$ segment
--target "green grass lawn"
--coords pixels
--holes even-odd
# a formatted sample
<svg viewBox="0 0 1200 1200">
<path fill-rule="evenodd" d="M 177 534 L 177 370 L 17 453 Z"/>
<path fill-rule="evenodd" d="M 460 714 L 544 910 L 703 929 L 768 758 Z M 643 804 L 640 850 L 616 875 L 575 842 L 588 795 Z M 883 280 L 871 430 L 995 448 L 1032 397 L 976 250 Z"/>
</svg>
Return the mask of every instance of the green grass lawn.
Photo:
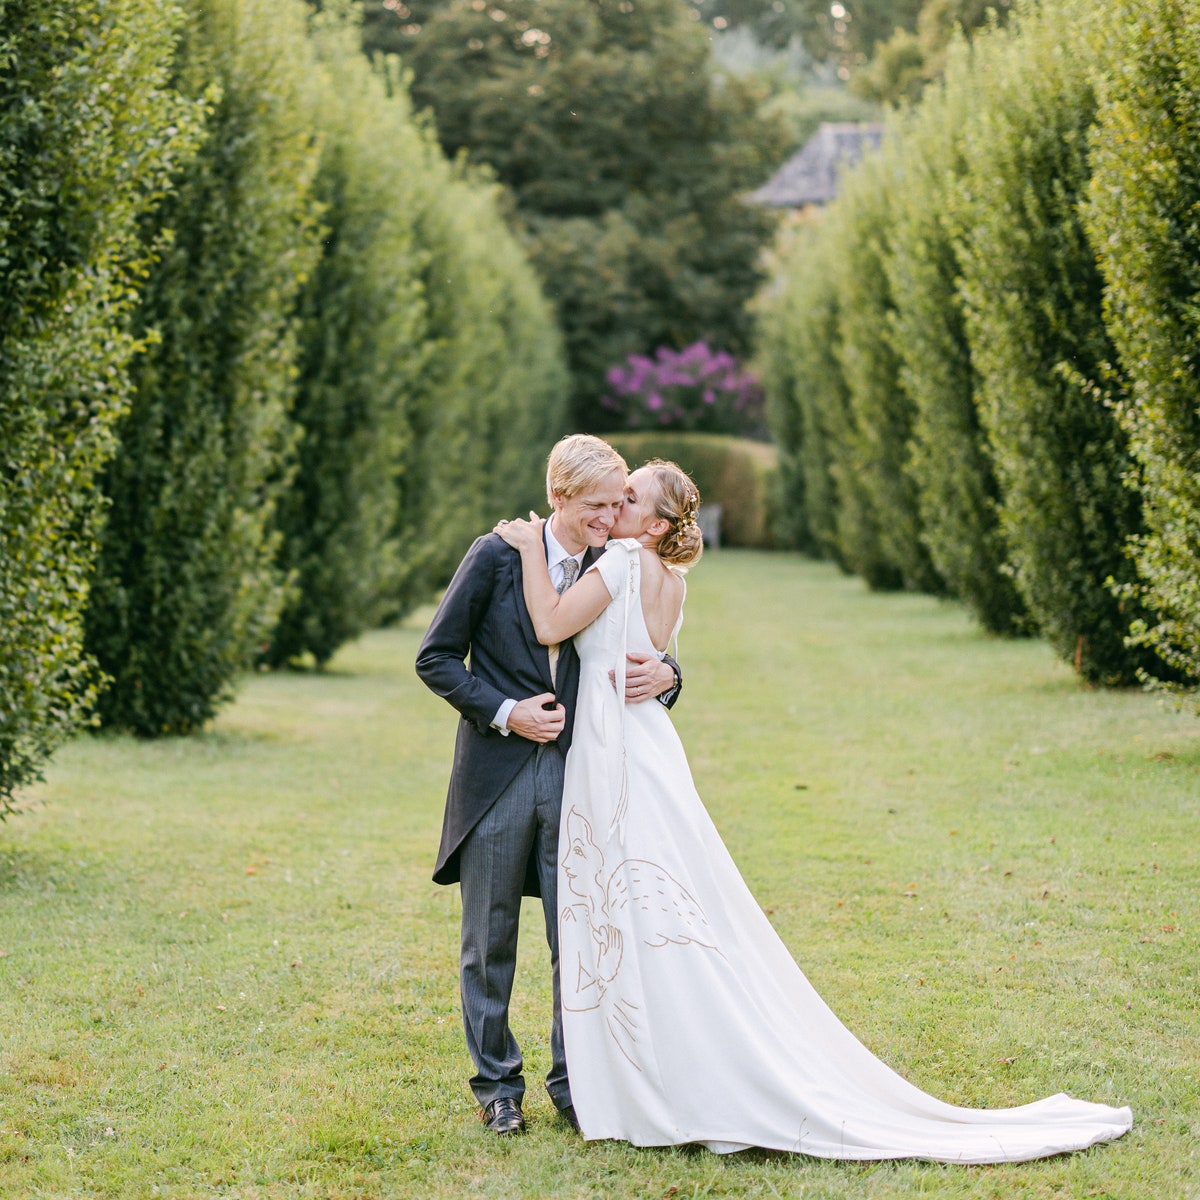
<svg viewBox="0 0 1200 1200">
<path fill-rule="evenodd" d="M 341 654 L 326 675 L 257 675 L 206 737 L 150 743 L 87 737 L 63 750 L 22 814 L 0 828 L 0 1196 L 136 1197 L 1039 1197 L 1200 1198 L 1200 836 L 1200 724 L 1143 694 L 1083 690 L 1040 642 L 1001 642 L 976 633 L 960 609 L 922 596 L 870 596 L 857 581 L 795 557 L 720 551 L 694 571 L 680 650 L 688 683 L 675 714 L 702 794 L 762 906 L 826 1000 L 874 1051 L 920 1086 L 954 1103 L 999 1107 L 1062 1091 L 1135 1108 L 1135 1129 L 1118 1144 L 1023 1166 L 958 1168 L 917 1163 L 843 1164 L 753 1152 L 721 1158 L 702 1150 L 648 1151 L 580 1140 L 555 1118 L 539 1083 L 547 1065 L 548 973 L 538 911 L 528 910 L 512 1016 L 530 1076 L 528 1136 L 502 1142 L 477 1124 L 456 1000 L 458 893 L 430 883 L 455 722 L 451 710 L 420 686 L 411 669 L 423 622 L 370 635 Z"/>
</svg>

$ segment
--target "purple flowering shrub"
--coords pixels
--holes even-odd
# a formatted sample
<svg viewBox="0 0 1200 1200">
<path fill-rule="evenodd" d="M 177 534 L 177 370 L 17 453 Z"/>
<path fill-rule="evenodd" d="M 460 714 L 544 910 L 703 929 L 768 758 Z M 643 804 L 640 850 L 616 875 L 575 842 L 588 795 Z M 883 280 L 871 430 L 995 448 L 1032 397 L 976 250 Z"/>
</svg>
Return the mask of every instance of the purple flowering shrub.
<svg viewBox="0 0 1200 1200">
<path fill-rule="evenodd" d="M 722 433 L 766 440 L 763 388 L 755 377 L 741 369 L 735 357 L 724 351 L 713 352 L 704 342 L 698 342 L 678 352 L 662 346 L 652 356 L 630 354 L 625 364 L 612 367 L 607 374 L 609 391 L 598 402 L 614 428 L 645 431 L 676 431 Z"/>
</svg>

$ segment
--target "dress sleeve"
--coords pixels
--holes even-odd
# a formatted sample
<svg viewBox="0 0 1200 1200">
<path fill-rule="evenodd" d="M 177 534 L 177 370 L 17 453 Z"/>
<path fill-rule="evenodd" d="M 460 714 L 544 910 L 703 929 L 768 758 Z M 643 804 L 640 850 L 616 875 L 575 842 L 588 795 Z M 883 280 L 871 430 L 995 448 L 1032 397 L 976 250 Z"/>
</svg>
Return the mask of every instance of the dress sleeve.
<svg viewBox="0 0 1200 1200">
<path fill-rule="evenodd" d="M 592 567 L 598 571 L 605 583 L 611 597 L 615 599 L 621 594 L 629 578 L 629 568 L 630 554 L 637 551 L 639 547 L 636 539 L 617 539 L 610 542 L 605 551 Z"/>
</svg>

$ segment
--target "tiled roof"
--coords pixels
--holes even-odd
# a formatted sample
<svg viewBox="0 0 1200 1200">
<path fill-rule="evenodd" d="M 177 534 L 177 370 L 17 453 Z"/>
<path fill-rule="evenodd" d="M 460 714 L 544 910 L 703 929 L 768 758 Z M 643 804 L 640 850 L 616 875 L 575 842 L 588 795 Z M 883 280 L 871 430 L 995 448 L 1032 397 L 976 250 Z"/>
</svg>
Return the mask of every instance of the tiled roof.
<svg viewBox="0 0 1200 1200">
<path fill-rule="evenodd" d="M 750 194 L 749 199 L 762 204 L 777 207 L 801 207 L 808 204 L 824 204 L 836 197 L 839 170 L 860 160 L 866 147 L 875 148 L 881 141 L 883 129 L 882 124 L 836 123 L 821 123 L 813 137 L 783 165 L 768 182 Z"/>
</svg>

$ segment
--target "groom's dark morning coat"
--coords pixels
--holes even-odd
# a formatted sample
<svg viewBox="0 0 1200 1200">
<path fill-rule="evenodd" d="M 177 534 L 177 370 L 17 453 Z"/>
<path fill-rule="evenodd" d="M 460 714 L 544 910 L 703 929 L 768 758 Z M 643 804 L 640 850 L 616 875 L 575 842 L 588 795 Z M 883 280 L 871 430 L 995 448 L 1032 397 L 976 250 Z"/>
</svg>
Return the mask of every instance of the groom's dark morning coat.
<svg viewBox="0 0 1200 1200">
<path fill-rule="evenodd" d="M 433 878 L 439 884 L 459 882 L 459 849 L 465 837 L 506 788 L 536 749 L 538 744 L 511 732 L 505 737 L 490 724 L 504 701 L 553 692 L 566 709 L 566 723 L 556 742 L 565 756 L 570 744 L 579 674 L 579 660 L 570 641 L 562 644 L 556 668 L 557 685 L 552 684 L 547 646 L 539 644 L 523 598 L 520 554 L 494 533 L 475 540 L 456 572 L 421 643 L 416 662 L 416 673 L 433 692 L 447 700 L 460 714 L 440 847 Z M 526 875 L 524 895 L 540 894 L 532 864 Z M 589 547 L 582 559 L 583 571 L 597 559 L 599 551 Z"/>
</svg>

